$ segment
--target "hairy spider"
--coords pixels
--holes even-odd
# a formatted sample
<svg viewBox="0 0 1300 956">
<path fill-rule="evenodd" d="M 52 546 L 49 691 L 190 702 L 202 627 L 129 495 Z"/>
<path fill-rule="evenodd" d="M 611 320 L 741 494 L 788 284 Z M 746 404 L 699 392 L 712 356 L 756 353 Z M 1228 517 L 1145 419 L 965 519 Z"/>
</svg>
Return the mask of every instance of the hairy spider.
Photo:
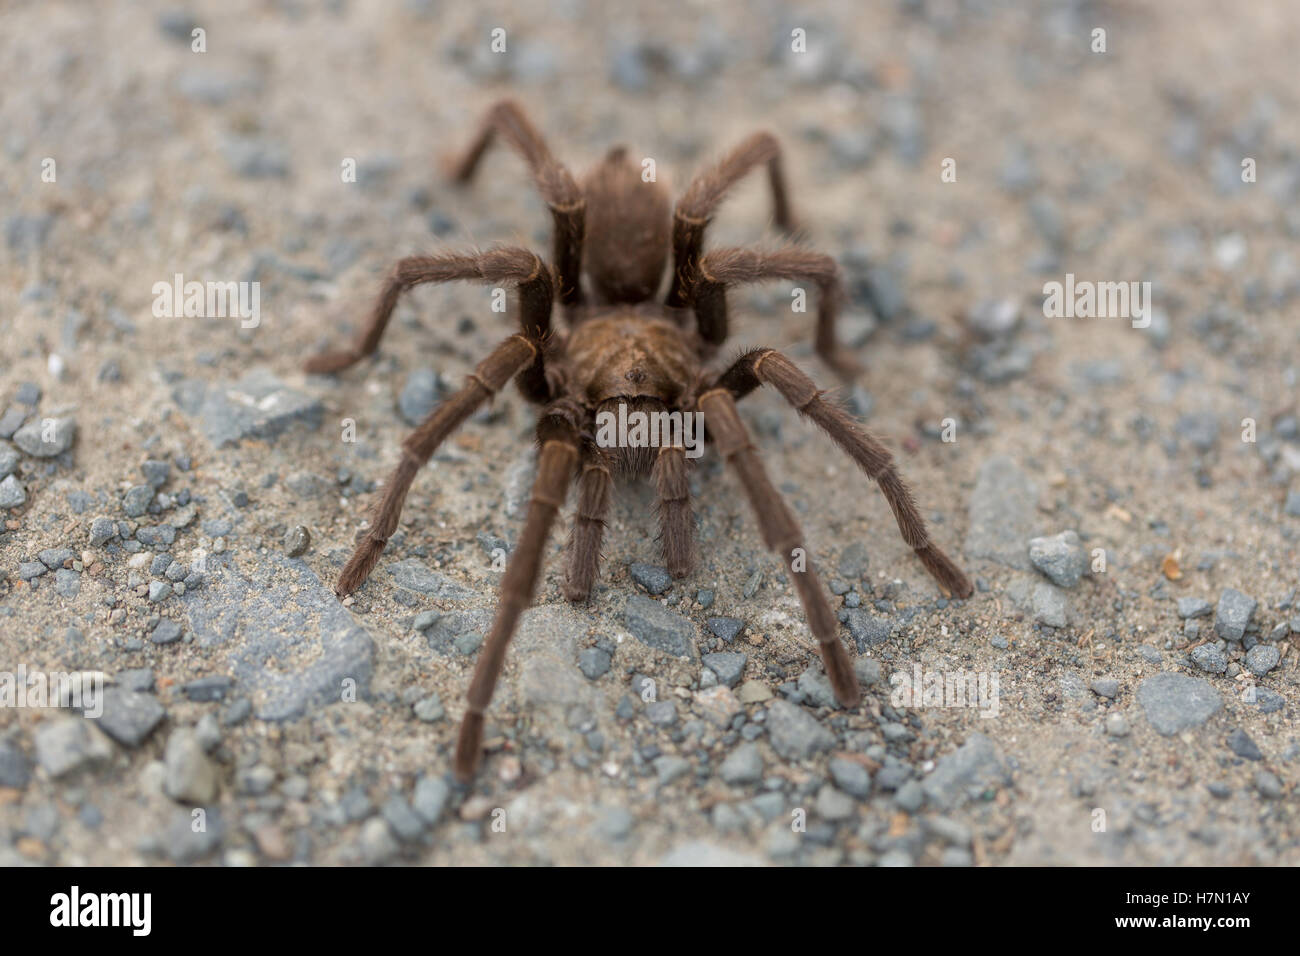
<svg viewBox="0 0 1300 956">
<path fill-rule="evenodd" d="M 449 435 L 513 378 L 523 397 L 539 405 L 537 470 L 522 534 L 503 576 L 494 623 L 477 662 L 456 749 L 455 773 L 470 780 L 480 760 L 484 717 L 520 615 L 534 595 L 548 534 L 575 478 L 578 504 L 568 547 L 564 593 L 573 603 L 587 600 L 598 572 L 601 540 L 615 474 L 652 475 L 660 507 L 661 544 L 668 571 L 678 579 L 692 572 L 696 559 L 686 451 L 680 442 L 656 449 L 608 446 L 594 439 L 596 416 L 622 406 L 645 413 L 702 412 L 709 438 L 741 481 L 767 546 L 784 557 L 838 701 L 850 708 L 861 694 L 825 592 L 810 561 L 801 528 L 765 471 L 735 403 L 762 384 L 772 385 L 802 416 L 812 420 L 877 483 L 889 502 L 902 536 L 946 594 L 967 597 L 973 589 L 966 575 L 932 540 L 888 450 L 820 391 L 786 356 L 770 348 L 751 349 L 722 372 L 708 367 L 728 333 L 727 287 L 779 278 L 814 283 L 820 292 L 814 344 L 818 355 L 843 376 L 856 367 L 836 346 L 835 324 L 842 291 L 833 259 L 790 244 L 768 253 L 739 247 L 702 252 L 706 228 L 728 189 L 752 169 L 766 165 L 778 228 L 794 231 L 778 142 L 765 131 L 753 135 L 694 178 L 671 212 L 663 186 L 645 181 L 623 147 L 612 148 L 579 184 L 556 159 L 517 103 L 502 100 L 491 108 L 475 140 L 453 170 L 457 183 L 469 183 L 491 141 L 499 135 L 523 156 L 554 219 L 553 273 L 537 254 L 519 247 L 401 259 L 389 275 L 355 346 L 311 358 L 305 368 L 318 373 L 342 371 L 375 351 L 401 293 L 420 284 L 460 279 L 516 286 L 523 330 L 505 339 L 403 443 L 401 460 L 386 484 L 368 529 L 339 577 L 337 593 L 350 594 L 366 580 L 398 524 L 401 507 L 416 474 Z M 665 303 L 651 301 L 661 283 L 670 249 L 675 262 Z M 550 312 L 557 296 L 564 307 L 567 329 L 552 329 Z"/>
</svg>

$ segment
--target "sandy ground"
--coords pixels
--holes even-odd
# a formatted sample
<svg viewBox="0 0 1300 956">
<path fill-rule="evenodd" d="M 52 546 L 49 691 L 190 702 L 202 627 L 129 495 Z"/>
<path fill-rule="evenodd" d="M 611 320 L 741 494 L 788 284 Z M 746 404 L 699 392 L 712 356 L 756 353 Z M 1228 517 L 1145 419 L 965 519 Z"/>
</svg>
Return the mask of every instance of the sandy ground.
<svg viewBox="0 0 1300 956">
<path fill-rule="evenodd" d="M 1300 18 L 1287 4 L 946 2 L 680 5 L 298 2 L 76 4 L 47 0 L 0 11 L 0 217 L 0 410 L 18 433 L 0 448 L 13 473 L 0 541 L 0 668 L 102 671 L 112 688 L 101 727 L 50 708 L 0 708 L 0 863 L 314 863 L 1297 864 L 1300 429 L 1297 425 L 1300 153 L 1293 66 Z M 453 387 L 511 327 L 481 286 L 424 287 L 404 300 L 376 358 L 334 379 L 303 375 L 302 358 L 354 334 L 385 269 L 401 255 L 501 241 L 548 249 L 547 215 L 516 157 L 494 151 L 472 191 L 452 191 L 439 166 L 499 96 L 517 96 L 575 171 L 624 142 L 680 189 L 703 161 L 758 127 L 778 134 L 807 241 L 839 261 L 852 299 L 844 332 L 867 369 L 844 398 L 893 449 L 937 538 L 979 581 L 971 600 L 946 602 L 902 541 L 880 493 L 774 394 L 756 394 L 741 406 L 774 478 L 805 526 L 852 648 L 880 671 L 858 712 L 830 708 L 796 596 L 760 539 L 736 480 L 710 455 L 694 471 L 702 566 L 649 601 L 628 565 L 660 565 L 650 490 L 621 488 L 606 537 L 603 576 L 590 605 L 570 608 L 559 589 L 567 514 L 495 698 L 486 769 L 468 791 L 446 779 L 463 697 L 500 578 L 491 551 L 518 536 L 529 471 L 532 410 L 513 392 L 469 423 L 417 478 L 398 534 L 368 584 L 341 606 L 331 588 L 432 376 Z M 834 378 L 811 354 L 811 315 L 792 312 L 789 282 L 733 295 L 734 346 L 777 345 L 829 387 Z M 219 317 L 155 318 L 153 285 L 178 273 L 200 281 L 259 281 L 260 324 Z M 1079 280 L 1151 282 L 1152 322 L 1044 316 L 1043 284 Z M 896 700 L 890 677 L 922 673 L 997 676 L 997 713 Z M 775 243 L 760 176 L 737 189 L 710 233 L 711 244 Z M 1059 587 L 1030 558 L 1030 538 L 1077 532 L 1083 580 Z M 655 613 L 689 646 L 677 657 L 643 641 Z M 746 655 L 735 688 L 703 659 L 713 653 Z M 301 525 L 312 545 L 289 558 L 285 535 Z M 708 623 L 721 616 L 746 625 L 727 642 Z"/>
</svg>

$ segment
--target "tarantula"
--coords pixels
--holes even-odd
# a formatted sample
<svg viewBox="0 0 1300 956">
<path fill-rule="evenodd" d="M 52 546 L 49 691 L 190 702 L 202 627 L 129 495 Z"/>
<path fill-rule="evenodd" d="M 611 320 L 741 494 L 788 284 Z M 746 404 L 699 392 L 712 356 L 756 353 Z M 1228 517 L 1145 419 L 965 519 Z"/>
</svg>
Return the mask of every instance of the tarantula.
<svg viewBox="0 0 1300 956">
<path fill-rule="evenodd" d="M 833 259 L 790 244 L 768 253 L 740 247 L 702 251 L 707 226 L 728 189 L 754 168 L 766 165 L 777 226 L 788 235 L 794 228 L 778 142 L 769 132 L 755 133 L 697 176 L 672 208 L 661 184 L 646 181 L 623 147 L 612 148 L 579 183 L 555 157 L 518 104 L 503 100 L 492 107 L 473 143 L 453 168 L 456 183 L 470 183 L 489 145 L 500 136 L 524 158 L 553 217 L 553 271 L 532 251 L 518 247 L 400 259 L 390 274 L 354 347 L 317 356 L 305 364 L 309 373 L 337 372 L 374 353 L 401 293 L 420 284 L 460 279 L 512 285 L 517 289 L 522 330 L 501 341 L 454 395 L 441 402 L 406 440 L 367 530 L 341 573 L 335 590 L 345 596 L 364 583 L 397 527 L 401 508 L 415 476 L 445 439 L 513 378 L 524 398 L 539 405 L 537 472 L 522 534 L 504 572 L 495 619 L 474 671 L 455 755 L 455 773 L 462 781 L 472 778 L 481 758 L 484 718 L 519 618 L 534 595 L 549 532 L 574 480 L 577 484 L 577 507 L 568 547 L 563 593 L 573 603 L 587 600 L 598 572 L 602 537 L 615 474 L 652 475 L 658 500 L 663 555 L 670 575 L 681 579 L 695 567 L 694 527 L 685 450 L 679 443 L 658 448 L 603 447 L 593 436 L 595 417 L 621 404 L 646 413 L 702 411 L 708 437 L 737 474 L 768 547 L 784 557 L 837 699 L 848 708 L 860 702 L 858 682 L 837 633 L 837 618 L 810 562 L 802 530 L 765 470 L 735 402 L 763 384 L 771 385 L 803 416 L 817 424 L 883 490 L 904 538 L 946 594 L 967 597 L 973 591 L 968 577 L 932 540 L 889 451 L 819 390 L 786 356 L 768 347 L 750 350 L 721 372 L 708 367 L 728 331 L 727 289 L 740 284 L 780 279 L 813 283 L 819 291 L 814 350 L 839 374 L 849 376 L 856 366 L 836 345 L 835 324 L 842 293 Z M 674 262 L 671 283 L 663 304 L 654 301 L 671 250 Z M 552 304 L 558 296 L 568 328 L 551 327 Z"/>
</svg>

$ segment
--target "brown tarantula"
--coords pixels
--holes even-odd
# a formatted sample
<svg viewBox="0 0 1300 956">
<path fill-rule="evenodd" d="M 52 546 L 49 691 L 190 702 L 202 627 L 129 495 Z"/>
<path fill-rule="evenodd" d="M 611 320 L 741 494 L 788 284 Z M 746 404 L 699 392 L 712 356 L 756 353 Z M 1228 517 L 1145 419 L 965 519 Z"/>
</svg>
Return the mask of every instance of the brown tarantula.
<svg viewBox="0 0 1300 956">
<path fill-rule="evenodd" d="M 822 393 L 786 356 L 770 348 L 751 349 L 722 372 L 706 367 L 727 336 L 727 288 L 739 284 L 778 279 L 813 282 L 820 290 L 815 342 L 817 354 L 844 376 L 855 367 L 837 348 L 834 327 L 842 293 L 835 264 L 830 257 L 790 245 L 768 253 L 739 247 L 702 252 L 705 230 L 727 190 L 754 167 L 766 164 L 778 228 L 793 231 L 778 142 L 768 133 L 755 133 L 692 181 L 671 212 L 664 188 L 644 177 L 623 148 L 612 148 L 579 184 L 556 159 L 518 105 L 505 100 L 491 108 L 477 137 L 453 171 L 457 183 L 469 183 L 493 138 L 502 136 L 525 159 L 554 220 L 554 274 L 535 253 L 519 247 L 401 259 L 390 274 L 357 343 L 349 350 L 318 355 L 306 364 L 308 372 L 336 372 L 374 352 L 401 293 L 416 285 L 453 279 L 517 285 L 523 330 L 504 340 L 404 442 L 401 460 L 385 486 L 370 526 L 339 577 L 337 593 L 350 594 L 366 580 L 397 526 L 402 505 L 415 476 L 445 439 L 513 378 L 524 398 L 539 404 L 537 473 L 522 535 L 504 573 L 494 623 L 477 662 L 456 750 L 455 772 L 462 781 L 472 777 L 480 760 L 484 717 L 519 617 L 534 595 L 548 534 L 576 476 L 578 491 L 563 591 L 571 602 L 587 600 L 596 577 L 614 473 L 652 474 L 660 506 L 661 543 L 668 571 L 679 579 L 695 567 L 694 531 L 683 445 L 662 446 L 653 457 L 644 448 L 604 447 L 593 438 L 596 416 L 621 404 L 648 413 L 702 411 L 709 438 L 737 473 L 768 547 L 784 557 L 838 701 L 851 708 L 860 698 L 857 680 L 837 633 L 837 618 L 810 562 L 800 526 L 767 475 L 735 403 L 762 384 L 772 385 L 800 414 L 812 420 L 879 485 L 892 509 L 902 536 L 946 593 L 966 598 L 973 590 L 968 578 L 930 538 L 915 503 L 886 448 Z M 674 261 L 671 285 L 663 305 L 654 301 L 671 250 Z M 565 308 L 566 329 L 551 328 L 552 303 L 556 296 Z"/>
</svg>

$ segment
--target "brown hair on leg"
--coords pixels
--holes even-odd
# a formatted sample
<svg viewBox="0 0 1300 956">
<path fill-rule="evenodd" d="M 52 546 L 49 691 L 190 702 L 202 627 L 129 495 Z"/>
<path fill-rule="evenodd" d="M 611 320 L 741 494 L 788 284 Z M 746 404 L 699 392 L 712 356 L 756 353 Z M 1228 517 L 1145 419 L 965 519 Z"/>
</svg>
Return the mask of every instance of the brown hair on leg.
<svg viewBox="0 0 1300 956">
<path fill-rule="evenodd" d="M 810 559 L 801 529 L 785 501 L 772 484 L 738 413 L 733 397 L 726 389 L 715 388 L 702 394 L 697 404 L 704 413 L 708 430 L 728 465 L 735 469 L 752 507 L 766 545 L 780 556 L 804 608 L 810 628 L 818 641 L 823 664 L 837 699 L 844 707 L 856 707 L 861 697 L 857 680 L 838 634 L 838 622 Z"/>
<path fill-rule="evenodd" d="M 503 666 L 507 648 L 523 611 L 532 600 L 541 568 L 544 549 L 552 525 L 565 497 L 580 455 L 581 440 L 578 425 L 584 415 L 576 403 L 563 399 L 551 406 L 538 422 L 539 455 L 538 467 L 523 531 L 502 580 L 498 605 L 492 628 L 482 648 L 467 695 L 467 709 L 462 721 L 455 756 L 455 774 L 462 782 L 471 779 L 480 761 L 484 716 Z"/>
<path fill-rule="evenodd" d="M 773 216 L 778 229 L 789 235 L 795 228 L 786 187 L 779 141 L 769 132 L 758 132 L 748 137 L 718 161 L 696 175 L 675 206 L 673 227 L 674 279 L 665 304 L 674 307 L 684 307 L 693 303 L 699 274 L 699 260 L 707 227 L 729 189 L 755 167 L 766 162 L 773 205 Z"/>
<path fill-rule="evenodd" d="M 553 218 L 553 257 L 560 301 L 567 307 L 581 304 L 582 295 L 579 277 L 585 231 L 585 201 L 571 173 L 551 153 L 544 139 L 517 102 L 506 99 L 498 102 L 490 108 L 475 139 L 452 168 L 452 177 L 457 184 L 466 185 L 472 180 L 488 147 L 498 133 L 524 159 Z"/>
<path fill-rule="evenodd" d="M 462 280 L 516 284 L 519 288 L 521 324 L 526 333 L 540 339 L 550 331 L 550 316 L 554 293 L 550 272 L 540 258 L 530 251 L 520 247 L 502 247 L 479 253 L 414 256 L 401 259 L 390 272 L 362 332 L 353 346 L 345 350 L 322 353 L 308 360 L 303 368 L 310 373 L 329 373 L 343 370 L 375 352 L 401 294 L 412 287 L 426 283 Z"/>
<path fill-rule="evenodd" d="M 683 446 L 662 446 L 656 458 L 653 473 L 657 496 L 661 543 L 666 567 L 672 577 L 680 579 L 690 574 L 696 566 L 695 530 L 688 476 L 688 463 Z"/>
<path fill-rule="evenodd" d="M 750 381 L 773 385 L 797 411 L 814 422 L 879 485 L 892 510 L 901 535 L 945 593 L 966 599 L 973 593 L 973 586 L 966 575 L 947 554 L 932 541 L 910 490 L 897 470 L 893 457 L 881 442 L 862 427 L 842 408 L 826 400 L 811 379 L 783 354 L 772 349 L 759 349 L 745 355 L 719 379 L 719 384 L 733 393 L 738 389 L 743 393 L 751 389 Z"/>
<path fill-rule="evenodd" d="M 612 495 L 611 465 L 605 454 L 594 442 L 588 441 L 584 447 L 584 458 L 581 475 L 578 481 L 578 500 L 567 549 L 567 566 L 563 589 L 566 597 L 570 602 L 579 603 L 587 600 L 598 575 L 601 558 L 601 543 Z"/>
<path fill-rule="evenodd" d="M 375 508 L 367 532 L 340 574 L 335 592 L 342 596 L 352 593 L 367 579 L 396 528 L 407 493 L 416 475 L 448 435 L 454 431 L 485 401 L 507 384 L 511 377 L 534 362 L 541 353 L 541 345 L 520 333 L 503 341 L 470 375 L 464 387 L 438 405 L 418 428 L 403 442 L 402 458 L 384 486 L 383 494 Z"/>
<path fill-rule="evenodd" d="M 726 290 L 728 286 L 781 279 L 814 283 L 818 289 L 818 308 L 814 343 L 817 354 L 842 378 L 851 378 L 861 370 L 859 364 L 837 344 L 835 328 L 843 298 L 843 291 L 837 266 L 830 256 L 794 246 L 786 246 L 770 252 L 747 248 L 727 248 L 708 252 L 700 262 L 700 278 L 695 307 L 700 333 L 708 342 L 720 343 L 727 335 L 727 313 Z"/>
</svg>

